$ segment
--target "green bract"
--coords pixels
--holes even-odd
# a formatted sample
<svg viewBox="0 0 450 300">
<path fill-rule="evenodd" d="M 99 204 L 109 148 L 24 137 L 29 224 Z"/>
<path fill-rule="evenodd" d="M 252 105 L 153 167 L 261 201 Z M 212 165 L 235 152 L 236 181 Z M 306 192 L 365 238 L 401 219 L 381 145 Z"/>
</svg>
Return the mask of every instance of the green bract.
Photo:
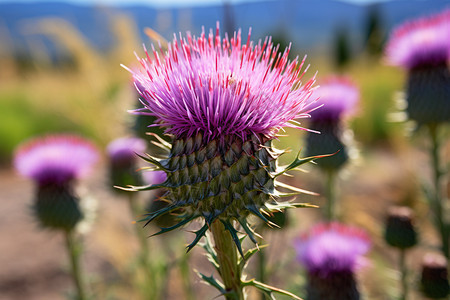
<svg viewBox="0 0 450 300">
<path fill-rule="evenodd" d="M 315 158 L 297 159 L 284 169 L 277 167 L 276 159 L 283 153 L 272 146 L 272 141 L 262 135 L 258 136 L 254 135 L 244 141 L 240 138 L 235 136 L 228 136 L 221 138 L 217 138 L 205 143 L 201 134 L 185 139 L 174 139 L 171 147 L 167 144 L 169 152 L 168 158 L 162 159 L 157 159 L 149 155 L 143 158 L 158 169 L 167 172 L 167 180 L 161 184 L 142 187 L 130 187 L 129 190 L 146 190 L 164 188 L 167 192 L 161 197 L 170 204 L 161 210 L 149 214 L 142 221 L 149 223 L 159 216 L 176 211 L 181 213 L 178 216 L 179 222 L 173 226 L 161 229 L 157 234 L 161 234 L 182 226 L 197 218 L 204 218 L 204 224 L 196 233 L 196 237 L 188 247 L 188 251 L 195 246 L 213 222 L 218 219 L 222 222 L 231 235 L 242 255 L 239 239 L 233 221 L 237 221 L 255 244 L 255 234 L 247 222 L 247 218 L 251 213 L 270 225 L 274 225 L 266 217 L 272 212 L 291 207 L 312 206 L 308 204 L 295 204 L 288 202 L 278 203 L 280 197 L 294 195 L 279 192 L 276 188 L 278 184 L 277 177 L 287 171 L 293 169 L 302 164 L 310 161 Z"/>
</svg>

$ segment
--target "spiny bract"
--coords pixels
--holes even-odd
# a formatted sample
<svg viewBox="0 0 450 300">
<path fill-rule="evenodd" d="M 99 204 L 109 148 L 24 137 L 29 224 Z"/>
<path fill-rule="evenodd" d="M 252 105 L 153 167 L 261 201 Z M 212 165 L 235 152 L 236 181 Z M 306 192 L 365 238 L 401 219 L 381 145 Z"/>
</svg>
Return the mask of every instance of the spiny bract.
<svg viewBox="0 0 450 300">
<path fill-rule="evenodd" d="M 305 85 L 301 84 L 303 61 L 288 61 L 289 48 L 280 54 L 269 38 L 255 45 L 250 40 L 250 32 L 246 44 L 242 45 L 240 31 L 229 40 L 227 36 L 222 40 L 217 26 L 216 34 L 211 30 L 207 37 L 203 31 L 200 37 L 193 37 L 188 33 L 186 39 L 180 36 L 180 41 L 175 37 L 165 53 L 153 51 L 153 60 L 149 55 L 140 61 L 143 71 L 132 71 L 136 86 L 141 96 L 144 107 L 136 112 L 155 116 L 159 126 L 165 127 L 172 140 L 170 144 L 159 138 L 160 144 L 168 149 L 168 158 L 158 159 L 148 155 L 144 159 L 167 173 L 167 178 L 163 183 L 144 187 L 130 187 L 135 190 L 163 188 L 167 190 L 163 198 L 169 202 L 168 207 L 148 215 L 145 220 L 149 223 L 161 214 L 178 211 L 180 223 L 168 228 L 162 228 L 158 235 L 184 225 L 197 218 L 203 218 L 205 222 L 188 249 L 196 244 L 214 221 L 220 220 L 232 236 L 241 253 L 240 243 L 232 221 L 236 219 L 255 244 L 254 232 L 247 222 L 248 215 L 252 213 L 267 223 L 266 215 L 273 211 L 289 207 L 302 206 L 306 204 L 277 203 L 276 199 L 283 195 L 276 190 L 278 183 L 276 177 L 312 159 L 297 159 L 283 170 L 277 167 L 276 160 L 282 152 L 273 148 L 271 142 L 281 128 L 286 126 L 300 128 L 294 119 L 308 116 L 314 101 L 308 101 L 315 78 L 310 79 Z"/>
</svg>

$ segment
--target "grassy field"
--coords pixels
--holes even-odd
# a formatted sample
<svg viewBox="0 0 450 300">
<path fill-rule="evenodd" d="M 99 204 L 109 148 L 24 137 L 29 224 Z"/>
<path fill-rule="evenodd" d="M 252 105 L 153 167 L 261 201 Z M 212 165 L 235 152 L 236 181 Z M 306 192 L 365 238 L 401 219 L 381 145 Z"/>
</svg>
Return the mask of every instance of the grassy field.
<svg viewBox="0 0 450 300">
<path fill-rule="evenodd" d="M 135 107 L 137 98 L 129 73 L 120 67 L 121 63 L 131 67 L 136 66 L 133 51 L 140 48 L 133 21 L 119 16 L 112 29 L 116 34 L 118 46 L 107 53 L 97 53 L 66 21 L 58 20 L 60 26 L 49 26 L 47 19 L 39 23 L 34 29 L 51 37 L 59 44 L 67 49 L 73 59 L 73 65 L 57 68 L 48 66 L 40 49 L 36 49 L 36 56 L 41 59 L 24 68 L 17 65 L 11 58 L 3 57 L 0 70 L 0 163 L 9 167 L 14 148 L 23 140 L 39 134 L 61 132 L 76 132 L 93 139 L 102 150 L 110 140 L 131 133 L 134 118 L 126 111 Z M 374 247 L 372 273 L 363 275 L 365 292 L 373 299 L 387 299 L 386 294 L 396 293 L 396 279 L 398 274 L 391 268 L 396 259 L 383 243 L 381 230 L 387 207 L 400 203 L 418 207 L 419 217 L 424 223 L 425 237 L 434 236 L 429 224 L 425 224 L 427 209 L 425 205 L 416 201 L 419 197 L 417 178 L 411 179 L 415 169 L 409 165 L 415 155 L 426 162 L 423 153 L 415 150 L 408 144 L 404 124 L 389 122 L 389 115 L 396 110 L 394 98 L 397 92 L 402 90 L 404 79 L 402 71 L 385 65 L 379 60 L 360 55 L 352 60 L 344 72 L 360 87 L 361 99 L 358 114 L 347 124 L 352 128 L 361 159 L 346 176 L 340 179 L 343 219 L 347 222 L 360 225 L 369 231 L 374 240 Z M 128 267 L 130 250 L 122 251 L 129 246 L 122 242 L 130 238 L 129 228 L 124 231 L 122 225 L 131 227 L 128 219 L 122 215 L 123 205 L 110 205 L 103 170 L 96 174 L 103 187 L 95 182 L 88 183 L 103 199 L 103 207 L 107 207 L 93 234 L 97 244 L 102 246 L 93 257 L 111 265 L 119 273 Z M 271 282 L 301 293 L 301 273 L 297 274 L 285 281 L 280 274 L 294 274 L 298 268 L 290 263 L 294 257 L 291 252 L 277 260 L 277 243 L 283 245 L 273 234 L 267 240 L 275 245 L 271 252 L 274 265 L 280 263 Z M 287 233 L 283 233 L 284 243 L 290 245 L 299 228 L 309 228 L 310 224 L 320 219 L 320 211 L 299 210 L 294 215 L 294 226 Z M 280 148 L 288 148 L 293 150 L 282 158 L 282 163 L 290 161 L 304 145 L 302 131 L 289 129 L 286 137 L 280 137 L 278 144 Z M 311 65 L 306 77 L 312 76 L 318 70 L 318 83 L 334 71 L 329 58 L 312 56 L 308 60 Z M 133 291 L 128 282 L 116 283 L 114 277 L 108 287 L 98 282 L 99 295 L 117 293 L 104 299 L 121 299 Z M 311 175 L 302 174 L 292 179 L 293 184 L 323 193 L 323 180 L 321 173 L 313 171 Z M 179 275 L 166 284 L 181 283 Z M 113 216 L 120 214 L 123 218 L 121 226 Z M 314 203 L 324 204 L 323 197 L 315 198 Z M 201 255 L 195 254 L 194 261 L 205 259 Z M 110 248 L 111 244 L 120 246 Z"/>
</svg>

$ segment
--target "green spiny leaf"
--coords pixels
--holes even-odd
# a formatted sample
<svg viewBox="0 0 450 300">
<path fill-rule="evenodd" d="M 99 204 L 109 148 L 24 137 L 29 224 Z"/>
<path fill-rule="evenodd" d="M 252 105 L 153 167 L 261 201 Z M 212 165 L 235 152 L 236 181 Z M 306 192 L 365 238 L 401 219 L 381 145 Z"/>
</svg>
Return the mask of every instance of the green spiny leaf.
<svg viewBox="0 0 450 300">
<path fill-rule="evenodd" d="M 208 228 L 209 228 L 207 224 L 204 224 L 202 228 L 194 232 L 196 236 L 192 243 L 187 246 L 187 251 L 185 252 L 189 252 L 199 241 L 205 234 Z"/>
<path fill-rule="evenodd" d="M 197 215 L 194 215 L 186 217 L 183 220 L 176 224 L 170 227 L 159 228 L 162 229 L 158 232 L 150 236 L 154 236 L 158 235 L 171 231 L 184 225 L 188 223 L 198 217 L 200 217 Z"/>
<path fill-rule="evenodd" d="M 255 235 L 261 238 L 261 236 L 260 236 L 256 233 L 254 231 L 248 224 L 245 218 L 243 219 L 238 219 L 238 221 L 241 225 L 244 230 L 247 234 L 252 242 L 255 244 L 257 244 L 257 242 L 255 238 Z"/>
<path fill-rule="evenodd" d="M 226 292 L 224 285 L 219 281 L 215 279 L 211 274 L 211 276 L 207 276 L 203 274 L 196 270 L 195 271 L 201 279 L 205 281 L 205 282 L 219 290 L 222 293 L 220 294 L 225 294 Z"/>
<path fill-rule="evenodd" d="M 238 263 L 241 270 L 244 268 L 245 264 L 254 254 L 258 252 L 262 249 L 267 247 L 269 245 L 261 245 L 263 246 L 258 246 L 254 248 L 247 250 L 243 257 L 239 259 Z"/>
<path fill-rule="evenodd" d="M 171 205 L 167 207 L 166 207 L 155 212 L 150 213 L 146 214 L 147 216 L 146 218 L 139 220 L 139 222 L 146 221 L 144 227 L 146 226 L 152 221 L 159 216 L 172 211 L 178 208 L 178 205 Z"/>
<path fill-rule="evenodd" d="M 147 156 L 143 156 L 139 154 L 137 154 L 139 157 L 148 162 L 156 166 L 162 170 L 167 171 L 169 171 L 167 167 L 160 162 L 164 160 L 160 160 L 148 154 L 145 155 Z"/>
<path fill-rule="evenodd" d="M 316 159 L 327 157 L 334 155 L 339 151 L 336 152 L 336 153 L 324 155 L 313 156 L 305 158 L 300 159 L 300 151 L 294 161 L 283 169 L 280 173 L 274 175 L 277 177 L 281 175 L 290 170 L 292 170 L 304 164 L 312 161 Z"/>
<path fill-rule="evenodd" d="M 229 221 L 225 221 L 221 219 L 220 220 L 225 228 L 225 229 L 229 231 L 233 240 L 236 245 L 238 250 L 242 257 L 244 257 L 243 251 L 242 250 L 241 241 L 240 241 L 238 236 L 237 235 L 238 232 Z"/>
</svg>

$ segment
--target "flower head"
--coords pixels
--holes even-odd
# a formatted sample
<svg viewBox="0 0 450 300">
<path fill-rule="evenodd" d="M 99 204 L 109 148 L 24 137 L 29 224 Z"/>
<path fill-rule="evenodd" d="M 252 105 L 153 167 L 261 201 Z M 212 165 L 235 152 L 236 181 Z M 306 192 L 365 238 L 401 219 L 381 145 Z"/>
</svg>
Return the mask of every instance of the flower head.
<svg viewBox="0 0 450 300">
<path fill-rule="evenodd" d="M 331 273 L 340 272 L 353 272 L 361 262 L 361 258 L 370 248 L 370 242 L 366 233 L 358 228 L 348 226 L 338 223 L 331 223 L 327 224 L 320 224 L 316 226 L 300 239 L 295 244 L 298 259 L 306 268 L 311 273 L 316 273 L 320 274 L 324 277 Z"/>
<path fill-rule="evenodd" d="M 166 53 L 158 53 L 153 49 L 153 59 L 147 54 L 147 59 L 139 59 L 144 70 L 133 72 L 136 86 L 143 99 L 143 103 L 148 114 L 156 116 L 160 125 L 167 128 L 167 132 L 179 138 L 186 138 L 201 132 L 206 140 L 228 135 L 236 135 L 243 138 L 253 134 L 261 134 L 272 137 L 284 126 L 298 127 L 297 123 L 289 122 L 294 119 L 308 116 L 307 99 L 310 94 L 314 79 L 310 79 L 305 85 L 301 86 L 301 68 L 303 61 L 299 63 L 297 59 L 292 62 L 288 61 L 289 48 L 280 54 L 273 45 L 270 38 L 256 44 L 250 41 L 250 32 L 246 44 L 242 44 L 240 31 L 230 39 L 226 36 L 222 39 L 217 25 L 215 36 L 211 30 L 208 36 L 203 30 L 199 38 L 188 33 L 186 39 L 180 36 L 180 40 L 175 36 Z"/>
<path fill-rule="evenodd" d="M 387 44 L 386 53 L 387 59 L 390 64 L 398 66 L 402 66 L 407 69 L 411 69 L 425 65 L 432 65 L 444 63 L 450 58 L 450 26 L 450 9 L 443 12 L 426 18 L 421 18 L 406 22 L 395 28 Z"/>
<path fill-rule="evenodd" d="M 137 112 L 155 116 L 159 125 L 166 128 L 172 143 L 161 142 L 162 146 L 168 149 L 167 158 L 157 159 L 149 155 L 145 159 L 159 170 L 165 171 L 167 176 L 163 183 L 130 189 L 139 190 L 164 188 L 165 192 L 161 198 L 167 203 L 166 207 L 149 213 L 146 219 L 148 223 L 163 215 L 176 211 L 178 224 L 162 229 L 158 234 L 167 232 L 201 217 L 205 221 L 188 248 L 194 247 L 214 222 L 222 222 L 243 256 L 240 241 L 233 223 L 239 222 L 252 241 L 256 243 L 254 233 L 246 219 L 251 213 L 267 223 L 271 223 L 265 216 L 271 212 L 307 204 L 278 203 L 277 199 L 284 194 L 276 190 L 278 176 L 308 161 L 297 159 L 286 168 L 278 168 L 276 160 L 282 152 L 273 148 L 271 142 L 281 128 L 285 126 L 300 128 L 294 119 L 308 116 L 314 101 L 308 101 L 315 78 L 302 85 L 301 61 L 288 61 L 289 48 L 281 54 L 273 45 L 270 38 L 256 44 L 250 41 L 250 33 L 246 44 L 242 44 L 240 31 L 231 38 L 220 38 L 218 26 L 216 33 L 202 34 L 197 38 L 188 33 L 186 38 L 181 37 L 179 42 L 175 36 L 166 53 L 158 53 L 153 49 L 153 58 L 140 59 L 143 71 L 132 71 L 137 89 L 141 96 L 144 108 Z"/>
<path fill-rule="evenodd" d="M 349 115 L 355 112 L 356 105 L 359 100 L 359 89 L 353 84 L 349 78 L 343 77 L 330 77 L 323 82 L 318 90 L 313 93 L 312 99 L 318 98 L 317 105 L 323 105 L 323 107 L 312 112 L 311 115 L 312 122 L 319 121 L 327 121 L 338 122 L 343 115 Z"/>
<path fill-rule="evenodd" d="M 76 225 L 83 219 L 84 213 L 79 204 L 79 199 L 74 191 L 73 184 L 73 180 L 77 179 L 87 174 L 98 158 L 98 152 L 92 143 L 80 137 L 73 135 L 50 135 L 33 139 L 19 146 L 15 154 L 14 163 L 17 170 L 23 175 L 31 178 L 37 182 L 35 195 L 34 212 L 41 225 L 44 227 L 61 230 L 73 230 Z"/>
<path fill-rule="evenodd" d="M 14 163 L 17 170 L 23 175 L 37 181 L 39 185 L 50 183 L 61 184 L 85 176 L 90 170 L 92 166 L 98 159 L 98 153 L 94 145 L 90 142 L 80 137 L 73 135 L 51 135 L 33 139 L 19 146 L 15 154 Z"/>
<path fill-rule="evenodd" d="M 107 149 L 108 153 L 110 157 L 113 162 L 134 161 L 137 156 L 136 154 L 141 154 L 145 152 L 146 147 L 146 143 L 143 139 L 132 137 L 123 137 L 114 140 L 108 144 Z"/>
</svg>

